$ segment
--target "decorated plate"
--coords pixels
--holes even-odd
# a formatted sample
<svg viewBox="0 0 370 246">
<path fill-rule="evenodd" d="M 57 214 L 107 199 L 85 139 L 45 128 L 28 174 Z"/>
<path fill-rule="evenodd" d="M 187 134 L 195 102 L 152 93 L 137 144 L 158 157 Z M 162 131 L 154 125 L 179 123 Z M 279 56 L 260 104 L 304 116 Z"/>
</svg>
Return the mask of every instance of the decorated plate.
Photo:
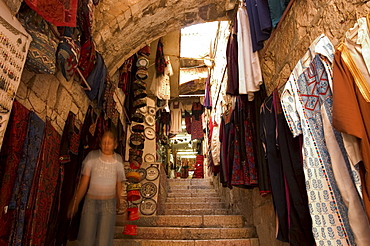
<svg viewBox="0 0 370 246">
<path fill-rule="evenodd" d="M 146 176 L 146 180 L 151 181 L 152 181 L 156 180 L 159 176 L 159 169 L 154 165 L 152 165 L 146 169 L 147 174 Z"/>
<path fill-rule="evenodd" d="M 142 185 L 140 192 L 142 197 L 145 198 L 150 198 L 154 197 L 157 193 L 157 186 L 152 182 L 147 182 Z"/>
<path fill-rule="evenodd" d="M 142 203 L 140 205 L 140 212 L 144 215 L 151 215 L 155 213 L 157 209 L 157 205 L 156 201 L 150 198 L 151 199 L 143 199 Z"/>
<path fill-rule="evenodd" d="M 154 116 L 156 114 L 156 110 L 155 107 L 148 106 L 148 113 Z"/>
<path fill-rule="evenodd" d="M 156 135 L 155 130 L 151 127 L 146 127 L 144 130 L 144 134 L 147 139 L 152 140 L 156 137 Z"/>
<path fill-rule="evenodd" d="M 155 162 L 155 158 L 153 154 L 148 153 L 148 155 L 147 153 L 144 157 L 144 161 L 147 162 Z"/>
<path fill-rule="evenodd" d="M 150 126 L 154 125 L 155 121 L 155 119 L 153 115 L 149 114 L 145 116 L 145 122 Z"/>
<path fill-rule="evenodd" d="M 146 177 L 146 169 L 142 168 L 140 168 L 135 171 L 138 172 L 140 174 L 141 178 L 140 180 L 144 180 Z"/>
</svg>

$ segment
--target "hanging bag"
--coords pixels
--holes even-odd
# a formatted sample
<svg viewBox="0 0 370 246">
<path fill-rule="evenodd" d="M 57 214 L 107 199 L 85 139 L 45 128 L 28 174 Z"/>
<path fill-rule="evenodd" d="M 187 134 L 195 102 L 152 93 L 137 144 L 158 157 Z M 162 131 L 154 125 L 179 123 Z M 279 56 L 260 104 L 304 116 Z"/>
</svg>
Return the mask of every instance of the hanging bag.
<svg viewBox="0 0 370 246">
<path fill-rule="evenodd" d="M 32 41 L 30 45 L 25 64 L 25 66 L 27 69 L 36 73 L 55 74 L 56 70 L 56 52 L 59 41 L 55 36 L 53 31 L 51 25 L 40 16 L 34 11 L 30 9 L 27 9 L 20 14 L 20 20 L 27 31 L 32 37 Z"/>
</svg>

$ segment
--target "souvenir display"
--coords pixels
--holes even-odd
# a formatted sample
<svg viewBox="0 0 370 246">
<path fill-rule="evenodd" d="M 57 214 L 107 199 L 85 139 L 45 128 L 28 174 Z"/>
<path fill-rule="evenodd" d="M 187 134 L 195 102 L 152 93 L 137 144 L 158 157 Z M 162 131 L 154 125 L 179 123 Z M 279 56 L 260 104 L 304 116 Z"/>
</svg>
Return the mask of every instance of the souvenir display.
<svg viewBox="0 0 370 246">
<path fill-rule="evenodd" d="M 148 113 L 154 116 L 156 112 L 156 111 L 155 107 L 150 107 L 149 105 L 148 109 Z"/>
<path fill-rule="evenodd" d="M 155 119 L 153 115 L 149 114 L 145 116 L 145 122 L 150 126 L 154 125 L 155 121 Z"/>
<path fill-rule="evenodd" d="M 144 161 L 147 162 L 155 162 L 155 158 L 153 154 L 148 153 L 148 155 L 147 153 L 144 157 Z"/>
<path fill-rule="evenodd" d="M 142 113 L 146 113 L 147 111 L 147 106 L 139 108 L 139 111 Z"/>
<path fill-rule="evenodd" d="M 13 103 L 20 81 L 27 55 L 30 43 L 32 39 L 17 19 L 13 17 L 8 8 L 1 0 L 0 3 L 0 9 L 2 9 L 2 14 L 0 17 L 0 88 L 0 149 L 2 144 L 3 139 L 10 115 Z"/>
<path fill-rule="evenodd" d="M 142 185 L 140 192 L 142 197 L 145 198 L 150 198 L 154 197 L 157 193 L 157 187 L 154 183 L 150 182 L 147 182 Z"/>
<path fill-rule="evenodd" d="M 144 180 L 146 177 L 146 169 L 142 168 L 140 168 L 135 171 L 138 172 L 140 174 L 141 178 L 141 180 Z"/>
<path fill-rule="evenodd" d="M 145 137 L 150 140 L 154 139 L 156 135 L 155 130 L 151 127 L 147 127 L 146 129 L 145 127 L 144 133 Z"/>
<path fill-rule="evenodd" d="M 150 198 L 148 199 L 144 199 L 142 203 L 141 202 L 139 209 L 140 207 L 140 212 L 144 215 L 151 215 L 155 213 L 157 209 L 157 205 L 156 201 Z"/>
<path fill-rule="evenodd" d="M 152 181 L 156 180 L 159 176 L 159 171 L 158 167 L 154 166 L 156 165 L 152 165 L 146 169 L 147 174 L 146 176 L 146 180 L 151 181 Z"/>
</svg>

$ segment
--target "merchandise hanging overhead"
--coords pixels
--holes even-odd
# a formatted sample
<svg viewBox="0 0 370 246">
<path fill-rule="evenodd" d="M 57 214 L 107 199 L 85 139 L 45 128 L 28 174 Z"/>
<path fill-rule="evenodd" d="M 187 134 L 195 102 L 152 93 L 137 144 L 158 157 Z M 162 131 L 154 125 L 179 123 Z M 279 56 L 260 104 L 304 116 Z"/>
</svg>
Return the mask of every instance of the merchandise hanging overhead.
<svg viewBox="0 0 370 246">
<path fill-rule="evenodd" d="M 10 11 L 7 6 L 3 1 L 0 1 L 0 56 L 0 68 L 1 66 L 0 75 L 0 149 L 2 144 L 13 103 L 19 85 L 27 54 L 30 43 L 32 40 L 31 36 L 25 30 L 17 19 L 12 16 Z"/>
</svg>

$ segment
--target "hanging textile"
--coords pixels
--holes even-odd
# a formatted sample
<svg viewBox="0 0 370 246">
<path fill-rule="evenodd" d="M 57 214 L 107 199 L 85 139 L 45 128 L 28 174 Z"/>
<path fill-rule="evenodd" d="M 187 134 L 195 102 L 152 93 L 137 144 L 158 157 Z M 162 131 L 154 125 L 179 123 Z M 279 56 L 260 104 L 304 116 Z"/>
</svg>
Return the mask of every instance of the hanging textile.
<svg viewBox="0 0 370 246">
<path fill-rule="evenodd" d="M 212 98 L 210 93 L 211 93 L 210 76 L 211 75 L 209 75 L 206 80 L 205 91 L 205 95 L 203 104 L 205 108 L 210 109 L 212 109 Z"/>
<path fill-rule="evenodd" d="M 370 137 L 369 133 L 370 119 L 370 107 L 368 102 L 366 102 L 355 82 L 355 81 L 351 73 L 344 60 L 347 55 L 345 52 L 343 54 L 344 47 L 339 47 L 335 54 L 335 60 L 333 68 L 333 125 L 337 130 L 354 136 L 360 139 L 363 161 L 358 163 L 352 163 L 359 167 L 361 176 L 363 200 L 366 208 L 368 218 L 370 218 L 370 202 L 369 198 L 370 184 L 369 176 L 370 160 Z"/>
<path fill-rule="evenodd" d="M 61 136 L 59 134 L 54 128 L 48 119 L 46 123 L 42 147 L 36 171 L 39 175 L 35 176 L 33 180 L 31 195 L 28 200 L 27 208 L 29 215 L 26 220 L 27 224 L 23 245 L 27 245 L 31 244 L 38 245 L 45 245 L 46 235 L 48 227 L 49 218 L 55 194 L 60 167 L 59 160 L 59 153 Z"/>
<path fill-rule="evenodd" d="M 267 0 L 245 0 L 245 4 L 248 12 L 248 17 L 250 25 L 251 34 L 252 40 L 253 52 L 257 51 L 263 48 L 263 42 L 269 38 L 272 30 L 271 18 Z"/>
<path fill-rule="evenodd" d="M 199 102 L 194 102 L 192 106 L 192 110 L 191 127 L 191 139 L 203 139 L 204 137 L 203 127 L 202 118 L 203 113 L 204 109 L 203 105 Z"/>
<path fill-rule="evenodd" d="M 282 94 L 281 98 L 285 116 L 291 131 L 295 137 L 303 133 L 304 168 L 308 198 L 313 225 L 313 234 L 318 245 L 328 245 L 332 244 L 355 245 L 355 239 L 354 233 L 359 233 L 350 227 L 348 209 L 344 204 L 341 192 L 347 184 L 341 183 L 345 180 L 338 178 L 335 167 L 332 167 L 338 163 L 332 163 L 329 150 L 324 138 L 323 121 L 323 114 L 329 114 L 331 106 L 331 92 L 329 84 L 332 75 L 330 65 L 333 59 L 333 55 L 334 48 L 326 36 L 322 35 L 314 41 L 305 55 L 296 66 L 291 74 Z"/>
<path fill-rule="evenodd" d="M 268 4 L 270 12 L 271 19 L 273 28 L 276 28 L 277 25 L 290 0 L 268 0 Z"/>
<path fill-rule="evenodd" d="M 8 242 L 11 231 L 11 225 L 14 215 L 14 210 L 8 210 L 8 206 L 16 180 L 18 165 L 22 157 L 24 143 L 28 127 L 29 110 L 15 100 L 14 103 L 4 140 L 4 145 L 0 152 L 1 156 L 1 162 L 4 169 L 0 189 L 0 208 L 2 212 L 0 214 L 0 245 L 8 245 Z"/>
<path fill-rule="evenodd" d="M 34 112 L 31 112 L 29 118 L 27 134 L 23 148 L 23 156 L 19 163 L 17 173 L 17 177 L 12 194 L 12 197 L 9 203 L 9 209 L 14 210 L 15 216 L 12 227 L 12 233 L 9 245 L 22 245 L 24 230 L 27 203 L 31 188 L 41 147 L 42 139 L 44 134 L 45 124 Z"/>
<path fill-rule="evenodd" d="M 177 134 L 181 132 L 182 132 L 182 112 L 183 106 L 181 102 L 177 101 L 172 101 L 170 105 L 170 116 L 171 120 L 170 127 L 170 133 L 173 134 Z"/>
<path fill-rule="evenodd" d="M 122 90 L 126 95 L 129 93 L 128 86 L 131 82 L 131 73 L 133 64 L 134 56 L 131 56 L 131 57 L 127 59 L 119 69 L 119 76 L 118 87 L 122 89 Z"/>
<path fill-rule="evenodd" d="M 58 184 L 55 192 L 53 208 L 51 210 L 48 225 L 47 237 L 46 240 L 45 245 L 59 245 L 57 239 L 61 236 L 66 237 L 68 224 L 67 221 L 67 211 L 69 202 L 72 198 L 74 191 L 76 179 L 78 176 L 80 165 L 78 165 L 78 158 L 80 138 L 80 130 L 76 123 L 76 116 L 71 112 L 69 112 L 62 134 L 59 155 L 60 169 L 58 179 Z"/>
<path fill-rule="evenodd" d="M 166 63 L 165 56 L 164 58 L 163 44 L 161 38 L 158 41 L 157 46 L 155 62 L 156 74 L 155 78 L 156 77 L 160 77 L 158 76 L 164 75 L 165 71 Z"/>
<path fill-rule="evenodd" d="M 2 1 L 0 1 L 0 66 L 2 69 L 0 71 L 0 148 L 1 148 L 5 132 L 9 119 L 12 106 L 20 81 L 30 43 L 32 39 L 18 20 L 14 18 L 6 4 Z"/>
<path fill-rule="evenodd" d="M 237 16 L 235 16 L 235 17 L 231 32 L 229 36 L 226 48 L 227 71 L 227 82 L 226 93 L 232 95 L 238 95 L 239 93 L 239 78 L 238 73 L 239 75 L 238 68 L 238 47 L 237 34 L 238 30 L 237 21 Z"/>
<path fill-rule="evenodd" d="M 262 74 L 259 60 L 258 53 L 253 51 L 252 46 L 251 34 L 247 11 L 244 6 L 240 6 L 237 12 L 238 29 L 237 40 L 238 62 L 239 94 L 248 94 L 248 100 L 251 101 L 254 99 L 254 92 L 259 91 L 259 88 L 262 83 Z"/>
<path fill-rule="evenodd" d="M 286 198 L 290 197 L 285 188 L 285 180 L 280 152 L 278 146 L 276 118 L 275 117 L 275 111 L 273 105 L 273 99 L 270 95 L 261 106 L 261 136 L 264 146 L 267 159 L 269 173 L 274 207 L 277 219 L 277 223 L 276 227 L 277 233 L 276 238 L 283 242 L 289 242 L 289 235 L 288 206 Z"/>
<path fill-rule="evenodd" d="M 47 21 L 57 26 L 65 26 L 74 27 L 76 26 L 77 6 L 78 0 L 62 0 L 64 1 L 56 0 L 24 0 L 30 7 Z"/>
</svg>

